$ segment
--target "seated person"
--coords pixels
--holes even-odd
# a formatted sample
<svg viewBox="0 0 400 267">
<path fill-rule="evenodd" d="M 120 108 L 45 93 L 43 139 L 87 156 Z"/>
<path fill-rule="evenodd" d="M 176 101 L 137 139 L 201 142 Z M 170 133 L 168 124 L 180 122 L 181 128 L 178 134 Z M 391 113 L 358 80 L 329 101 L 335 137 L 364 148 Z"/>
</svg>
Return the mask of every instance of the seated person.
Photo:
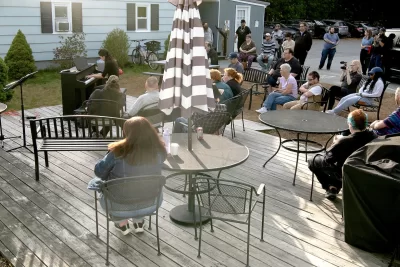
<svg viewBox="0 0 400 267">
<path fill-rule="evenodd" d="M 139 96 L 136 100 L 131 108 L 128 112 L 129 116 L 136 116 L 141 109 L 149 105 L 153 104 L 157 104 L 159 100 L 159 94 L 158 81 L 157 77 L 151 76 L 146 80 L 145 85 L 146 93 Z"/>
<path fill-rule="evenodd" d="M 399 86 L 396 90 L 395 95 L 395 99 L 396 103 L 398 106 L 397 110 L 396 110 L 385 119 L 383 120 L 377 120 L 372 123 L 371 123 L 370 127 L 374 132 L 376 134 L 380 136 L 384 135 L 395 134 L 400 133 L 400 88 Z"/>
<path fill-rule="evenodd" d="M 89 182 L 88 189 L 95 190 L 99 189 L 102 182 L 114 179 L 127 177 L 149 175 L 161 175 L 162 165 L 167 155 L 164 144 L 151 124 L 144 117 L 134 117 L 129 119 L 124 123 L 123 128 L 125 139 L 108 144 L 109 153 L 95 165 L 94 172 L 96 177 Z M 137 233 L 143 232 L 144 222 L 143 214 L 151 211 L 152 207 L 155 211 L 155 206 L 132 212 L 131 216 L 133 223 L 133 229 L 126 218 L 119 221 L 113 221 L 116 229 L 126 235 L 133 230 Z M 107 208 L 104 197 L 101 193 L 100 204 L 103 209 Z M 162 194 L 159 202 L 162 202 Z M 130 211 L 129 207 L 127 207 L 126 211 Z"/>
<path fill-rule="evenodd" d="M 355 104 L 360 101 L 361 101 L 367 104 L 372 104 L 374 97 L 380 97 L 383 91 L 384 87 L 384 83 L 382 79 L 383 74 L 383 70 L 379 67 L 375 67 L 368 72 L 370 77 L 364 85 L 360 89 L 358 93 L 350 94 L 342 98 L 338 104 L 335 108 L 331 110 L 327 110 L 326 113 L 335 114 L 339 114 L 343 110 Z"/>
<path fill-rule="evenodd" d="M 91 115 L 105 116 L 114 117 L 121 117 L 120 113 L 125 100 L 124 94 L 120 93 L 119 79 L 116 75 L 111 75 L 107 81 L 103 89 L 97 89 L 90 95 L 89 100 L 111 100 L 117 103 L 107 103 L 106 101 L 102 102 L 101 101 L 97 102 L 95 101 L 89 105 L 88 110 L 88 114 Z M 99 133 L 97 128 L 94 126 L 92 126 L 92 136 L 97 137 L 100 135 L 104 137 L 109 133 L 110 127 L 106 125 Z"/>
<path fill-rule="evenodd" d="M 282 50 L 288 49 L 289 48 L 293 50 L 291 51 L 294 51 L 295 43 L 295 42 L 292 38 L 292 34 L 289 32 L 288 31 L 285 35 L 285 40 L 282 44 Z"/>
<path fill-rule="evenodd" d="M 340 135 L 335 137 L 331 146 L 326 151 L 325 155 L 317 155 L 312 159 L 308 159 L 308 168 L 314 173 L 321 184 L 322 188 L 326 190 L 326 197 L 331 200 L 334 200 L 342 187 L 342 168 L 345 161 L 353 152 L 362 147 L 371 141 L 376 137 L 372 131 L 366 130 L 367 126 L 367 115 L 362 110 L 358 109 L 351 112 L 348 116 L 348 121 L 349 129 L 351 134 L 348 136 L 344 136 Z"/>
<path fill-rule="evenodd" d="M 291 68 L 289 64 L 285 63 L 280 66 L 282 78 L 281 76 L 280 79 L 279 88 L 275 90 L 270 94 L 268 96 L 264 103 L 262 108 L 255 111 L 259 113 L 264 113 L 268 111 L 276 110 L 276 105 L 278 104 L 282 105 L 288 102 L 296 100 L 298 93 L 298 87 L 297 82 L 291 74 Z"/>
<path fill-rule="evenodd" d="M 240 48 L 239 59 L 240 62 L 247 62 L 247 66 L 246 69 L 250 69 L 253 62 L 257 55 L 256 46 L 254 42 L 252 41 L 251 36 L 249 33 L 246 37 L 246 39 L 243 43 Z"/>
<path fill-rule="evenodd" d="M 266 72 L 269 70 L 273 60 L 274 60 L 275 50 L 275 43 L 272 39 L 270 33 L 266 33 L 262 45 L 262 53 L 257 57 L 257 61 L 261 67 L 262 71 Z M 264 62 L 265 60 L 267 63 L 266 65 Z"/>
<path fill-rule="evenodd" d="M 241 85 L 243 78 L 242 74 L 236 71 L 235 69 L 231 68 L 225 68 L 224 71 L 223 81 L 230 87 L 233 94 L 233 96 L 235 96 L 241 93 L 242 90 Z"/>
<path fill-rule="evenodd" d="M 353 60 L 350 64 L 346 69 L 342 69 L 342 74 L 341 72 L 340 81 L 342 82 L 341 86 L 331 86 L 330 91 L 328 105 L 328 110 L 332 109 L 335 103 L 335 97 L 343 97 L 349 94 L 356 93 L 356 90 L 362 78 L 361 71 L 361 64 L 359 60 Z"/>
<path fill-rule="evenodd" d="M 230 98 L 234 96 L 233 95 L 231 88 L 225 83 L 221 81 L 221 75 L 220 71 L 215 69 L 211 69 L 210 71 L 210 75 L 213 82 L 218 89 L 220 89 L 219 91 L 221 95 L 219 98 L 221 103 L 222 102 L 225 101 L 225 100 Z"/>
<path fill-rule="evenodd" d="M 183 117 L 180 117 L 176 119 L 174 124 L 173 133 L 187 133 L 188 129 L 187 125 L 188 123 L 188 119 Z M 219 104 L 220 100 L 220 96 L 221 96 L 218 89 L 214 86 L 213 87 L 214 98 L 216 102 L 215 108 L 213 111 L 209 108 L 209 112 L 226 112 L 227 108 L 225 104 Z M 207 113 L 203 113 L 201 114 L 197 113 L 193 113 L 192 117 L 191 117 L 193 125 L 196 129 L 196 121 L 201 118 L 207 115 Z M 209 133 L 207 134 L 211 134 L 213 133 Z"/>
<path fill-rule="evenodd" d="M 103 48 L 99 50 L 98 54 L 101 60 L 103 60 L 105 63 L 104 69 L 102 73 L 97 73 L 88 75 L 87 77 L 90 78 L 92 77 L 100 79 L 106 78 L 107 76 L 109 77 L 112 75 L 119 76 L 119 68 L 117 62 L 110 54 L 107 49 Z"/>
<path fill-rule="evenodd" d="M 319 81 L 320 76 L 318 72 L 313 71 L 308 74 L 307 82 L 300 87 L 299 90 L 302 94 L 299 100 L 288 102 L 283 105 L 283 109 L 296 109 L 315 110 L 319 111 L 321 106 L 320 101 L 321 103 L 322 86 Z M 305 103 L 309 103 L 306 106 Z"/>
<path fill-rule="evenodd" d="M 211 43 L 205 42 L 205 46 L 207 53 L 207 55 L 211 65 L 218 65 L 218 55 L 214 48 L 212 47 Z"/>
<path fill-rule="evenodd" d="M 278 78 L 281 77 L 280 68 L 281 65 L 286 63 L 290 65 L 291 69 L 291 75 L 295 78 L 297 79 L 300 75 L 302 70 L 299 61 L 293 56 L 294 54 L 293 50 L 289 49 L 285 49 L 283 53 L 283 58 L 279 59 L 276 63 L 271 69 L 268 73 L 267 83 L 272 87 L 277 87 Z"/>
<path fill-rule="evenodd" d="M 232 68 L 233 69 L 237 72 L 242 74 L 244 71 L 243 66 L 238 60 L 238 54 L 233 52 L 234 53 L 230 53 L 229 58 L 231 62 L 228 66 L 228 68 Z"/>
</svg>

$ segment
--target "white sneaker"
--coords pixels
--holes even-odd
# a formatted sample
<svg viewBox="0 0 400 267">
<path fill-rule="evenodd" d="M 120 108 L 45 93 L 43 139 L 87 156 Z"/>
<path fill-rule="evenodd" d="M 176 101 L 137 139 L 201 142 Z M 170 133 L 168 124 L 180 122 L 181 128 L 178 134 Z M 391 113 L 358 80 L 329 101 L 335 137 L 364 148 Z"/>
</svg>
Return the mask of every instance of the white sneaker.
<svg viewBox="0 0 400 267">
<path fill-rule="evenodd" d="M 261 108 L 255 111 L 262 114 L 267 112 L 268 110 L 264 107 Z"/>
<path fill-rule="evenodd" d="M 326 110 L 325 113 L 330 114 L 336 114 L 332 111 L 334 110 Z"/>
</svg>

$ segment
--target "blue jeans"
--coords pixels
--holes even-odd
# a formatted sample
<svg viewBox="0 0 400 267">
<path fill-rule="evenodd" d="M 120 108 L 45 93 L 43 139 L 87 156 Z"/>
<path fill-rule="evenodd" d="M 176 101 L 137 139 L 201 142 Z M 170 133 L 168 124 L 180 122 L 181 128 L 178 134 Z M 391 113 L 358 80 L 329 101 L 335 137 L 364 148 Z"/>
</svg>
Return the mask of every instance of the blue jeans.
<svg viewBox="0 0 400 267">
<path fill-rule="evenodd" d="M 368 104 L 372 104 L 372 98 L 368 98 L 362 97 L 358 95 L 355 93 L 351 94 L 350 94 L 342 98 L 338 104 L 332 111 L 336 114 L 337 114 L 343 110 L 355 104 L 360 100 Z"/>
<path fill-rule="evenodd" d="M 180 117 L 176 119 L 174 124 L 173 133 L 187 133 L 188 131 L 187 122 L 188 124 L 188 119 L 181 117 Z M 181 124 L 183 123 L 186 124 L 186 125 Z"/>
<path fill-rule="evenodd" d="M 382 64 L 381 55 L 373 54 L 370 59 L 370 64 L 369 62 L 368 70 L 370 70 L 375 67 L 382 67 Z"/>
<path fill-rule="evenodd" d="M 276 110 L 276 106 L 277 104 L 282 105 L 288 102 L 296 100 L 296 98 L 291 95 L 284 95 L 280 93 L 276 92 L 272 92 L 274 93 L 269 94 L 263 105 L 267 110 Z"/>
<path fill-rule="evenodd" d="M 336 48 L 332 49 L 323 49 L 322 51 L 320 63 L 319 68 L 323 68 L 325 64 L 325 62 L 328 56 L 327 70 L 328 69 L 330 69 L 334 56 L 336 52 Z"/>
<path fill-rule="evenodd" d="M 269 76 L 268 74 L 267 83 L 273 87 L 276 87 L 277 85 L 277 79 L 273 78 L 270 74 Z"/>
<path fill-rule="evenodd" d="M 261 67 L 263 71 L 267 72 L 269 69 L 271 65 L 274 58 L 274 56 L 273 55 L 269 55 L 267 59 L 267 64 L 264 63 L 264 55 L 262 54 L 260 54 L 256 59 L 259 64 Z"/>
</svg>

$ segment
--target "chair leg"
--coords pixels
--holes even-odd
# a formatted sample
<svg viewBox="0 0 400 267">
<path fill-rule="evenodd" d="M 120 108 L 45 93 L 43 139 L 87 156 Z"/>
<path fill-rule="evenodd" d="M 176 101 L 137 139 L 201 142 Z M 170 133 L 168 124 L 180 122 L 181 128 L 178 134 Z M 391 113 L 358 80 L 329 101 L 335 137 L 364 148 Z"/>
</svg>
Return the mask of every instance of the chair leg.
<svg viewBox="0 0 400 267">
<path fill-rule="evenodd" d="M 149 223 L 148 230 L 152 230 L 151 224 L 152 218 L 151 214 L 149 217 Z"/>
<path fill-rule="evenodd" d="M 247 252 L 246 267 L 249 267 L 249 257 L 250 241 L 250 222 L 251 218 L 249 215 L 248 224 L 247 240 Z"/>
<path fill-rule="evenodd" d="M 185 175 L 184 189 L 183 191 L 186 191 L 187 183 L 187 178 L 188 180 L 186 173 Z M 183 193 L 183 197 L 186 197 L 185 193 Z"/>
<path fill-rule="evenodd" d="M 213 224 L 213 220 L 211 218 L 210 220 L 211 232 L 214 232 Z"/>
<path fill-rule="evenodd" d="M 243 114 L 243 109 L 242 112 L 242 121 L 243 131 L 245 131 L 244 123 Z"/>
<path fill-rule="evenodd" d="M 199 242 L 198 252 L 198 256 L 196 257 L 201 258 L 201 246 L 202 230 L 202 222 L 201 209 L 200 205 L 198 205 L 199 211 L 200 220 L 199 225 L 200 225 L 199 236 L 198 240 Z M 196 223 L 195 225 L 195 230 L 196 228 Z M 194 232 L 197 233 L 197 232 L 198 231 Z"/>
<path fill-rule="evenodd" d="M 232 139 L 234 138 L 233 129 L 233 120 L 231 120 L 231 125 L 230 123 L 231 127 L 231 131 Z"/>
<path fill-rule="evenodd" d="M 265 212 L 265 200 L 266 194 L 265 189 L 264 187 L 263 194 L 263 204 L 262 219 L 261 237 L 261 240 L 260 241 L 264 242 L 263 236 L 264 234 L 264 228 Z"/>
<path fill-rule="evenodd" d="M 46 151 L 44 151 L 45 162 L 45 166 L 48 167 L 49 167 L 48 154 L 48 152 Z"/>
<path fill-rule="evenodd" d="M 250 98 L 249 101 L 249 105 L 248 110 L 251 110 L 252 99 L 253 91 L 251 87 L 249 95 Z"/>
<path fill-rule="evenodd" d="M 234 120 L 232 120 L 233 134 L 234 137 L 236 137 L 235 131 L 235 127 Z"/>
<path fill-rule="evenodd" d="M 107 245 L 106 260 L 106 264 L 108 267 L 109 263 L 109 224 L 108 213 L 107 215 Z"/>
<path fill-rule="evenodd" d="M 97 191 L 94 192 L 95 200 L 95 210 L 96 226 L 96 234 L 97 238 L 99 238 L 98 225 L 98 215 L 97 200 Z"/>
<path fill-rule="evenodd" d="M 156 230 L 157 240 L 158 252 L 158 256 L 160 256 L 161 255 L 160 248 L 159 234 L 158 219 L 158 210 L 157 208 L 156 215 Z"/>
<path fill-rule="evenodd" d="M 310 201 L 314 201 L 312 199 L 313 192 L 314 180 L 314 173 L 312 173 L 312 181 L 310 195 Z"/>
</svg>

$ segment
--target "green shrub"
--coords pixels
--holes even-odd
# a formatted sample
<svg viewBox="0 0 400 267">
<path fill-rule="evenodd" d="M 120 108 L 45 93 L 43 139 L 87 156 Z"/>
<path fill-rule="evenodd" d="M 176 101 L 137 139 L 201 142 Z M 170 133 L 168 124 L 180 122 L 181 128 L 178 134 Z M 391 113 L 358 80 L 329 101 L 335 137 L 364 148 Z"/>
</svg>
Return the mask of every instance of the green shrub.
<svg viewBox="0 0 400 267">
<path fill-rule="evenodd" d="M 31 48 L 27 42 L 24 34 L 23 34 L 20 29 L 14 38 L 5 58 L 5 62 L 9 69 L 8 75 L 10 79 L 16 80 L 21 78 L 26 75 L 36 70 L 35 62 L 33 57 Z"/>
<path fill-rule="evenodd" d="M 166 59 L 168 51 L 170 40 L 170 33 L 167 38 L 164 42 L 164 50 L 165 48 L 164 53 L 164 59 Z"/>
<path fill-rule="evenodd" d="M 72 36 L 66 37 L 62 35 L 59 36 L 60 40 L 59 42 L 61 46 L 56 48 L 53 50 L 54 56 L 54 61 L 63 69 L 70 68 L 74 66 L 73 59 L 76 57 L 87 57 L 85 39 L 85 33 L 79 33 L 73 32 Z"/>
<path fill-rule="evenodd" d="M 116 28 L 107 34 L 106 38 L 103 42 L 102 47 L 108 50 L 112 57 L 116 59 L 120 67 L 124 67 L 129 62 L 129 58 L 128 54 L 129 54 L 130 43 L 129 38 L 125 31 L 121 29 Z"/>
<path fill-rule="evenodd" d="M 1 89 L 7 84 L 8 80 L 8 68 L 7 66 L 1 57 L 0 58 L 0 102 L 4 102 L 3 103 L 8 101 L 12 98 L 13 94 L 13 90 L 6 91 L 6 92 Z"/>
</svg>

